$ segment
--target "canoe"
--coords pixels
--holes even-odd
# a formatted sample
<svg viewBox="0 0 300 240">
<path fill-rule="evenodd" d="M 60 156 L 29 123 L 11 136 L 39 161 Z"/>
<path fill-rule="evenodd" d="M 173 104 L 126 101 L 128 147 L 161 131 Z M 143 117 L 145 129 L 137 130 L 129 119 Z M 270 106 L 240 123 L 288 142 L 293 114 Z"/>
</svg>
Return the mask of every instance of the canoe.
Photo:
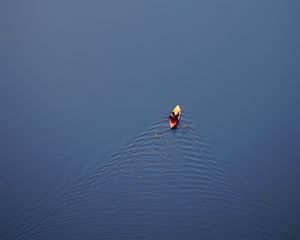
<svg viewBox="0 0 300 240">
<path fill-rule="evenodd" d="M 169 125 L 171 129 L 175 128 L 177 125 L 181 117 L 181 109 L 179 105 L 178 105 L 173 109 L 172 113 L 169 118 Z"/>
</svg>

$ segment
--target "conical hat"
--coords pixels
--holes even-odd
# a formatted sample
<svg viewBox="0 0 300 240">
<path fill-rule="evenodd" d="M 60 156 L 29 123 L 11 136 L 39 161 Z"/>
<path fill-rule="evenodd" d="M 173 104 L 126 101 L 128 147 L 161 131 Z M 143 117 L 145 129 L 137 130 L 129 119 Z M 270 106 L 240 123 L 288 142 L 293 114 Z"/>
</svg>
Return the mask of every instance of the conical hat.
<svg viewBox="0 0 300 240">
<path fill-rule="evenodd" d="M 181 110 L 179 105 L 178 105 L 173 109 L 173 113 L 177 116 L 181 114 Z"/>
</svg>

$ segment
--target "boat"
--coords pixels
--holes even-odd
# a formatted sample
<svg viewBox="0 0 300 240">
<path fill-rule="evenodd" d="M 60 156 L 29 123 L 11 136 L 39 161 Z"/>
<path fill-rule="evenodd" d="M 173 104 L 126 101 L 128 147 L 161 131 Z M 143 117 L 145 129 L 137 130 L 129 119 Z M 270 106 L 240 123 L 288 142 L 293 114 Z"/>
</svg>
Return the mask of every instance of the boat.
<svg viewBox="0 0 300 240">
<path fill-rule="evenodd" d="M 171 129 L 176 128 L 177 125 L 181 117 L 181 109 L 179 105 L 177 105 L 173 110 L 169 117 L 169 125 Z"/>
</svg>

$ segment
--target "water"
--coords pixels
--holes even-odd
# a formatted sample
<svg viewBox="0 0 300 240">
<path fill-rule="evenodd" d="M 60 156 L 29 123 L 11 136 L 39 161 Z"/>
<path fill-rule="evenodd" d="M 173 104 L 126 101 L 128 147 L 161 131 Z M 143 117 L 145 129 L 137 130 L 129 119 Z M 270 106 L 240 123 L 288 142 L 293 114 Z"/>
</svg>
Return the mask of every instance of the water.
<svg viewBox="0 0 300 240">
<path fill-rule="evenodd" d="M 0 86 L 1 123 L 0 128 L 1 157 L 0 166 L 0 239 L 295 239 L 299 238 L 299 139 L 299 55 L 298 4 L 294 2 L 272 1 L 204 1 L 200 2 L 134 1 L 96 2 L 70 1 L 42 3 L 28 1 L 16 3 L 1 3 Z M 177 103 L 183 108 L 183 117 L 176 131 L 168 128 L 167 115 Z"/>
</svg>

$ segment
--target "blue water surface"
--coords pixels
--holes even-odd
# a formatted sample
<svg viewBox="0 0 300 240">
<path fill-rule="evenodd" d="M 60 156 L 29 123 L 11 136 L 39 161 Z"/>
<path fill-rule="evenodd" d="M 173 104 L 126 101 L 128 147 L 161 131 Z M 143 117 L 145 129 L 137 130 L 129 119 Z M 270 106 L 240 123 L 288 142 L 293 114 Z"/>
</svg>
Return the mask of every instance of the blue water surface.
<svg viewBox="0 0 300 240">
<path fill-rule="evenodd" d="M 0 101 L 1 110 L 0 131 L 0 239 L 222 239 L 299 239 L 300 213 L 299 171 L 300 121 L 299 105 L 300 99 L 300 28 L 299 3 L 295 1 L 224 1 L 220 0 L 208 1 L 74 1 L 4 1 L 0 3 Z M 167 115 L 177 103 L 182 106 L 183 116 L 176 131 L 168 128 Z"/>
</svg>

